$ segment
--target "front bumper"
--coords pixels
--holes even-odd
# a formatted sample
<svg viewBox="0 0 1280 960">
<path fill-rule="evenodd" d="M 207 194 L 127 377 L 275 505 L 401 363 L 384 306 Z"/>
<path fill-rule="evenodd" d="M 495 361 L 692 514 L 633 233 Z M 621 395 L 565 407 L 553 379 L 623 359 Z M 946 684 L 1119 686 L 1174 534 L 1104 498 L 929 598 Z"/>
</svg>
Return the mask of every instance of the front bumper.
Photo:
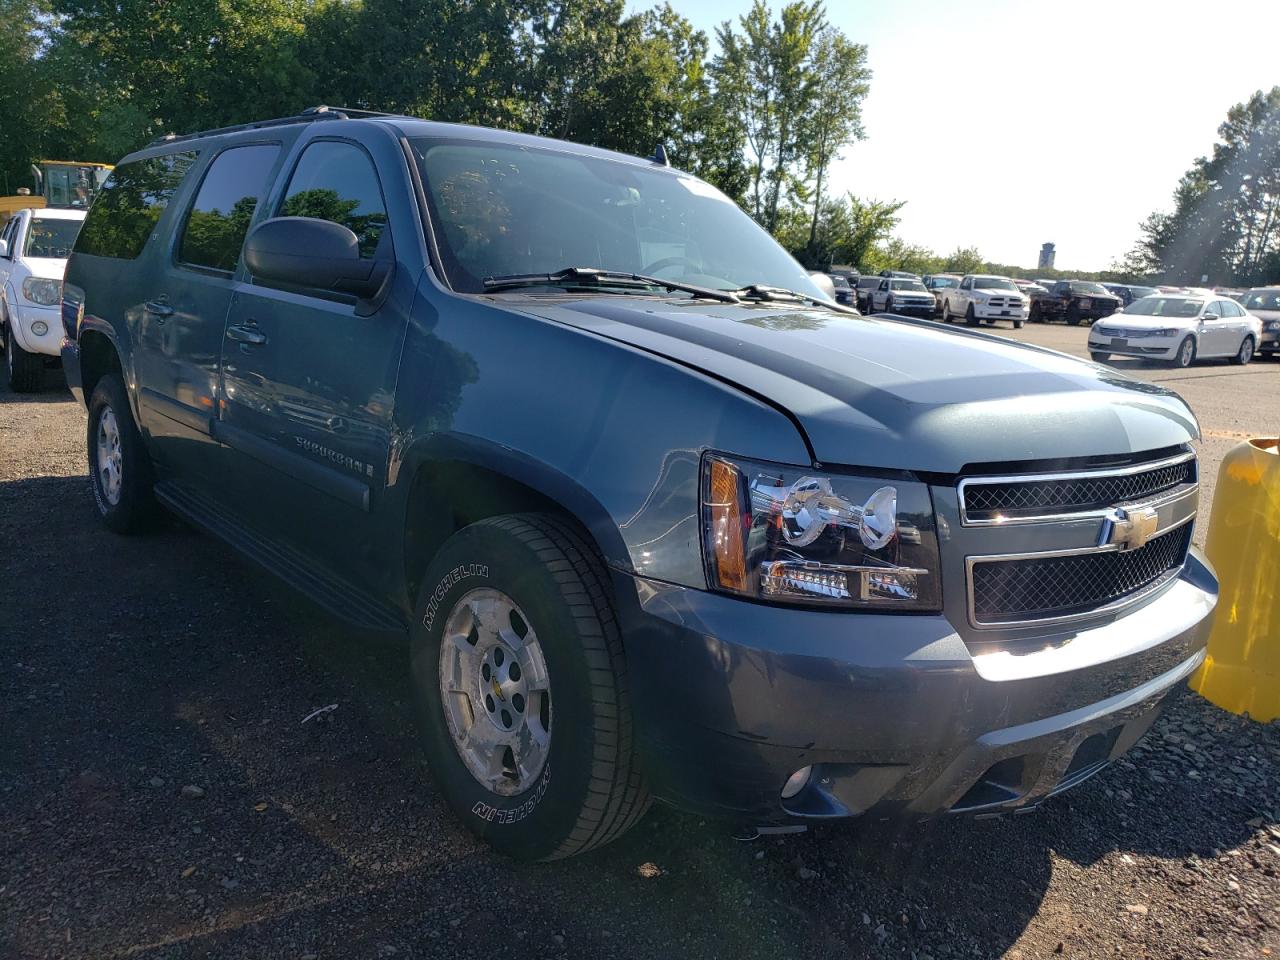
<svg viewBox="0 0 1280 960">
<path fill-rule="evenodd" d="M 886 311 L 896 315 L 929 319 L 935 315 L 936 307 L 933 302 L 925 303 L 898 303 L 894 302 Z"/>
<path fill-rule="evenodd" d="M 1264 331 L 1259 344 L 1259 352 L 1269 354 L 1275 352 L 1280 351 L 1280 332 L 1274 332 Z"/>
<path fill-rule="evenodd" d="M 23 349 L 30 353 L 56 357 L 60 356 L 60 347 L 63 336 L 63 331 L 60 308 L 56 306 L 49 307 L 27 304 L 19 306 L 15 305 L 11 317 L 11 323 L 15 330 L 10 330 L 11 334 L 16 332 L 16 338 Z M 34 333 L 32 326 L 43 323 L 45 330 L 44 334 Z"/>
<path fill-rule="evenodd" d="M 1186 334 L 1181 333 L 1172 337 L 1151 337 L 1117 338 L 1099 332 L 1098 327 L 1093 327 L 1090 332 L 1088 347 L 1091 352 L 1151 359 L 1173 360 Z M 1118 346 L 1116 340 L 1122 341 Z"/>
<path fill-rule="evenodd" d="M 1106 623 L 1014 645 L 970 646 L 942 615 L 881 615 L 775 607 L 616 574 L 639 737 L 647 777 L 656 796 L 686 810 L 760 825 L 853 816 L 924 818 L 950 812 L 995 813 L 1024 809 L 1090 775 L 1130 748 L 1154 722 L 1164 702 L 1201 662 L 1217 593 L 1217 580 L 1194 549 L 1180 577 L 1153 599 Z M 812 764 L 815 774 L 795 798 L 781 800 L 781 788 L 793 771 Z"/>
<path fill-rule="evenodd" d="M 1026 320 L 1028 316 L 1028 310 L 1025 304 L 1021 307 L 990 306 L 974 302 L 974 313 L 976 318 L 984 320 Z"/>
</svg>

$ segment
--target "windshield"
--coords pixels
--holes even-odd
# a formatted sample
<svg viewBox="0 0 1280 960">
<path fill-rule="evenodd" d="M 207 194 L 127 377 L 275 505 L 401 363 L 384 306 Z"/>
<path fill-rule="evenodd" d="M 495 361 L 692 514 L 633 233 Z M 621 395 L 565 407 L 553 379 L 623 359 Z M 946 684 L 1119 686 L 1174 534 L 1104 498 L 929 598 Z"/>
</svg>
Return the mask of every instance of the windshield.
<svg viewBox="0 0 1280 960">
<path fill-rule="evenodd" d="M 705 182 L 663 168 L 548 149 L 471 141 L 417 139 L 410 141 L 418 158 L 444 272 L 456 291 L 482 293 L 485 278 L 556 272 L 571 266 L 639 274 L 726 290 L 757 284 L 787 288 L 826 300 L 801 266 L 735 204 Z"/>
<path fill-rule="evenodd" d="M 1111 295 L 1110 292 L 1099 283 L 1085 282 L 1072 282 L 1070 285 L 1071 292 L 1077 294 L 1090 294 Z"/>
<path fill-rule="evenodd" d="M 931 278 L 930 285 L 934 288 L 948 288 L 957 287 L 959 282 L 957 279 L 946 277 Z"/>
<path fill-rule="evenodd" d="M 23 253 L 25 257 L 65 259 L 69 257 L 82 221 L 78 219 L 59 219 L 34 217 L 30 224 Z"/>
<path fill-rule="evenodd" d="M 877 277 L 868 277 L 858 280 L 858 289 L 869 289 L 878 288 L 881 282 L 881 278 Z"/>
<path fill-rule="evenodd" d="M 980 277 L 974 279 L 974 289 L 981 289 L 1005 290 L 1018 292 L 1017 286 L 1010 280 L 998 278 L 984 278 Z"/>
<path fill-rule="evenodd" d="M 843 277 L 835 276 L 832 280 L 834 287 L 838 289 L 850 289 L 847 279 Z"/>
<path fill-rule="evenodd" d="M 1202 300 L 1154 295 L 1136 300 L 1123 311 L 1127 315 L 1165 316 L 1175 318 L 1193 318 L 1198 315 L 1203 304 Z"/>
<path fill-rule="evenodd" d="M 913 280 L 899 280 L 891 282 L 891 289 L 895 290 L 910 291 L 928 292 L 923 283 Z"/>
<path fill-rule="evenodd" d="M 1270 289 L 1250 291 L 1245 297 L 1243 303 L 1246 309 L 1273 310 L 1280 310 L 1280 288 L 1276 289 Z"/>
</svg>

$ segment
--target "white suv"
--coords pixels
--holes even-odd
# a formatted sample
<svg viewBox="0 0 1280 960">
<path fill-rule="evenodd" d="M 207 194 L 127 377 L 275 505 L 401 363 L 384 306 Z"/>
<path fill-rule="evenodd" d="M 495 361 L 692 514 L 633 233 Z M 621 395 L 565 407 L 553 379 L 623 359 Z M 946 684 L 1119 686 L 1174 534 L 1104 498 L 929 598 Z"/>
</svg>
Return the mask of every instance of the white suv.
<svg viewBox="0 0 1280 960">
<path fill-rule="evenodd" d="M 43 369 L 48 359 L 59 357 L 63 331 L 61 319 L 61 295 L 64 270 L 85 214 L 83 210 L 61 209 L 28 209 L 17 212 L 0 231 L 0 331 L 5 347 L 8 386 L 16 392 L 30 392 L 40 388 Z"/>
</svg>

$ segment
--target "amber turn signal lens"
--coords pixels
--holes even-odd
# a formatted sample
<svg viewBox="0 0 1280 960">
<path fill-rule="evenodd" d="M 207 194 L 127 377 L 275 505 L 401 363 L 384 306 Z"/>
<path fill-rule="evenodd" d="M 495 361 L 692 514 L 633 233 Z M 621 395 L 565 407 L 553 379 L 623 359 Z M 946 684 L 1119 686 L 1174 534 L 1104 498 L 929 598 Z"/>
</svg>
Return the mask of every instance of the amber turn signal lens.
<svg viewBox="0 0 1280 960">
<path fill-rule="evenodd" d="M 742 486 L 739 472 L 729 463 L 716 459 L 710 461 L 708 507 L 710 515 L 710 527 L 717 579 L 720 587 L 739 592 L 747 591 L 743 529 L 745 506 L 742 501 Z"/>
</svg>

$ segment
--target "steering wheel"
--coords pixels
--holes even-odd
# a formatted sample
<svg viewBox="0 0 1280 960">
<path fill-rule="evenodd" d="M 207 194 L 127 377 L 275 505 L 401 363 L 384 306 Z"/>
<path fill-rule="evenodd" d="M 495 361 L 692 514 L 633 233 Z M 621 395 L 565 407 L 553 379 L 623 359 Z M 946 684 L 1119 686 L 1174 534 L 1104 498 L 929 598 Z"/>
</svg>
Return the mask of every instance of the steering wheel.
<svg viewBox="0 0 1280 960">
<path fill-rule="evenodd" d="M 652 276 L 658 271 L 669 267 L 683 265 L 692 268 L 693 273 L 701 273 L 702 268 L 701 264 L 696 263 L 688 258 L 680 256 L 673 256 L 660 259 L 642 268 L 641 274 Z"/>
</svg>

